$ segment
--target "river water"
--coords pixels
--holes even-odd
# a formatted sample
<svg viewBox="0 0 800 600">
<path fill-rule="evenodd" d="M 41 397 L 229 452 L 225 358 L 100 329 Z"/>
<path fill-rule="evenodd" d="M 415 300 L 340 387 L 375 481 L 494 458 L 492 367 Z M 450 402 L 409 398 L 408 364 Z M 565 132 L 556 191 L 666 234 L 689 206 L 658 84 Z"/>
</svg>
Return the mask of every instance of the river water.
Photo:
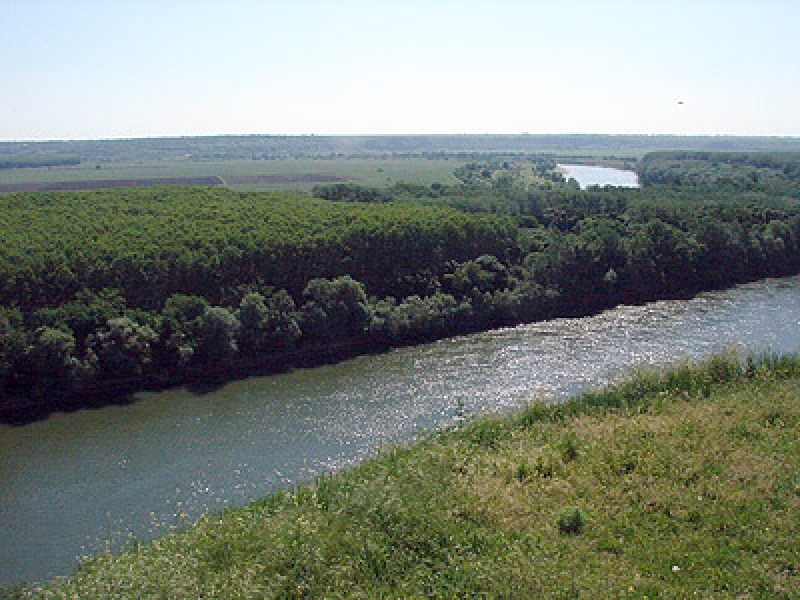
<svg viewBox="0 0 800 600">
<path fill-rule="evenodd" d="M 581 189 L 586 189 L 588 186 L 597 185 L 603 186 L 608 185 L 620 187 L 639 187 L 638 175 L 634 171 L 603 167 L 582 165 L 560 164 L 557 166 L 564 171 L 566 179 L 574 179 L 578 182 Z"/>
<path fill-rule="evenodd" d="M 742 345 L 755 350 L 796 351 L 800 342 L 800 277 L 759 282 L 682 301 L 664 301 L 636 307 L 624 306 L 584 319 L 562 319 L 460 337 L 347 361 L 336 365 L 234 382 L 203 394 L 181 389 L 139 394 L 134 404 L 51 416 L 48 420 L 21 427 L 0 427 L 0 584 L 46 578 L 70 572 L 80 555 L 118 546 L 132 535 L 144 540 L 196 518 L 201 512 L 244 503 L 276 489 L 307 480 L 320 473 L 350 465 L 384 445 L 413 439 L 419 432 L 456 423 L 460 415 L 511 409 L 538 395 L 558 400 L 585 388 L 605 383 L 635 363 L 665 363 L 684 356 L 697 357 L 730 345 Z"/>
</svg>

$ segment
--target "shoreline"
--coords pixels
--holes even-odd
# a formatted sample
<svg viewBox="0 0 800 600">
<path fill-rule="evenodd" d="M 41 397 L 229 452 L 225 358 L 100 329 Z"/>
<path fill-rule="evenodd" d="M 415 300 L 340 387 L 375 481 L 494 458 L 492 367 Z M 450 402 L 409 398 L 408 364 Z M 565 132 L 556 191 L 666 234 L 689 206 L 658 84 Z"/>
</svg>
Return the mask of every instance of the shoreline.
<svg viewBox="0 0 800 600">
<path fill-rule="evenodd" d="M 212 372 L 199 367 L 167 370 L 150 375 L 112 379 L 90 384 L 71 390 L 51 391 L 52 395 L 45 399 L 20 395 L 9 395 L 0 405 L 0 426 L 20 427 L 46 419 L 54 413 L 68 413 L 83 410 L 99 409 L 107 406 L 126 405 L 136 402 L 135 394 L 145 392 L 158 392 L 180 387 L 203 389 L 253 377 L 268 376 L 289 372 L 295 369 L 310 368 L 339 363 L 362 356 L 380 354 L 396 349 L 420 345 L 460 336 L 564 318 L 579 319 L 592 316 L 623 305 L 643 305 L 664 300 L 687 300 L 703 293 L 734 288 L 739 285 L 776 278 L 771 276 L 733 283 L 727 286 L 689 291 L 680 291 L 634 302 L 597 301 L 593 303 L 563 302 L 558 309 L 552 308 L 543 312 L 538 318 L 513 322 L 497 320 L 490 323 L 488 327 L 468 326 L 443 335 L 430 335 L 411 338 L 395 344 L 377 339 L 352 339 L 332 344 L 313 344 L 275 354 L 241 357 L 233 364 Z M 794 277 L 800 273 L 790 273 L 777 278 Z"/>
<path fill-rule="evenodd" d="M 4 588 L 23 597 L 105 597 L 112 591 L 128 590 L 129 597 L 191 595 L 283 597 L 301 589 L 315 597 L 360 590 L 366 598 L 388 593 L 407 597 L 423 583 L 440 595 L 495 595 L 512 589 L 526 597 L 555 597 L 579 585 L 589 597 L 619 596 L 634 589 L 653 598 L 663 591 L 683 597 L 687 589 L 714 592 L 751 590 L 753 585 L 788 588 L 797 583 L 797 572 L 783 568 L 795 548 L 791 527 L 785 526 L 796 501 L 787 468 L 796 461 L 794 428 L 800 416 L 800 358 L 794 355 L 743 356 L 719 354 L 697 362 L 683 361 L 662 368 L 640 371 L 612 385 L 580 394 L 559 405 L 532 404 L 510 415 L 475 418 L 411 444 L 392 447 L 354 467 L 258 499 L 242 507 L 205 515 L 181 531 L 87 559 L 78 572 L 31 587 Z M 721 552 L 727 563 L 723 573 L 715 568 Z M 770 502 L 762 501 L 766 484 Z"/>
</svg>

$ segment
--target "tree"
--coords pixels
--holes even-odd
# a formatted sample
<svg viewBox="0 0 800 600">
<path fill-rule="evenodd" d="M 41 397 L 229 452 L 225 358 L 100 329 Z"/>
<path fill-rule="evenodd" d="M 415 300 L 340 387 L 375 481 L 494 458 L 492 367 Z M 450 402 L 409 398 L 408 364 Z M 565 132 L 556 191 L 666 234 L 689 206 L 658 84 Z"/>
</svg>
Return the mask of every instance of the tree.
<svg viewBox="0 0 800 600">
<path fill-rule="evenodd" d="M 240 328 L 240 323 L 235 314 L 227 308 L 215 306 L 207 308 L 197 324 L 196 335 L 196 344 L 193 358 L 196 364 L 223 367 L 229 365 L 238 351 L 237 334 Z"/>
<path fill-rule="evenodd" d="M 507 288 L 509 281 L 507 268 L 495 257 L 490 255 L 483 255 L 473 260 L 457 265 L 452 274 L 445 275 L 445 280 L 454 292 L 462 296 L 469 296 L 475 293 L 488 293 Z"/>
<path fill-rule="evenodd" d="M 96 372 L 99 377 L 124 377 L 141 376 L 152 360 L 152 348 L 159 336 L 148 326 L 139 324 L 127 317 L 108 319 L 106 326 L 101 330 L 89 336 L 87 340 L 87 347 L 96 360 Z"/>
<path fill-rule="evenodd" d="M 268 341 L 272 346 L 281 348 L 290 346 L 302 336 L 302 332 L 297 320 L 297 311 L 295 303 L 291 296 L 284 290 L 279 290 L 268 298 L 268 321 L 267 325 Z"/>
<path fill-rule="evenodd" d="M 694 268 L 700 249 L 695 239 L 679 229 L 658 219 L 651 219 L 647 223 L 637 226 L 633 234 L 626 239 L 628 256 L 628 270 L 629 284 L 636 293 L 637 298 L 650 298 L 666 292 L 691 290 L 696 284 Z"/>
<path fill-rule="evenodd" d="M 269 315 L 269 310 L 266 304 L 265 297 L 261 294 L 254 291 L 244 296 L 241 301 L 237 314 L 240 324 L 238 343 L 240 350 L 245 354 L 252 354 L 265 350 Z"/>
<path fill-rule="evenodd" d="M 197 343 L 197 337 L 200 320 L 210 305 L 204 298 L 181 294 L 174 294 L 166 301 L 163 309 L 155 362 L 168 367 L 184 366 L 188 364 L 194 354 Z"/>
<path fill-rule="evenodd" d="M 0 309 L 0 400 L 4 396 L 6 388 L 12 381 L 16 368 L 20 363 L 25 352 L 26 344 L 25 332 L 22 326 L 22 313 L 18 310 L 10 310 Z"/>
<path fill-rule="evenodd" d="M 296 319 L 296 307 L 290 295 L 284 290 L 280 290 L 267 299 L 259 293 L 249 293 L 242 299 L 237 315 L 241 325 L 239 332 L 238 340 L 241 352 L 245 354 L 250 354 L 290 346 L 301 336 L 301 331 Z"/>
<path fill-rule="evenodd" d="M 126 309 L 125 301 L 118 291 L 110 289 L 104 289 L 97 293 L 86 289 L 74 295 L 73 300 L 56 308 L 42 309 L 36 312 L 35 319 L 39 325 L 55 328 L 66 326 L 72 331 L 77 343 L 80 348 L 88 335 L 104 327 L 108 320 L 122 316 Z"/>
<path fill-rule="evenodd" d="M 370 314 L 367 305 L 367 298 L 363 285 L 349 276 L 343 276 L 332 280 L 322 279 L 313 279 L 307 286 L 303 294 L 305 302 L 301 309 L 301 320 L 303 332 L 312 338 L 333 340 L 342 337 L 357 337 L 364 333 L 369 323 Z"/>
<path fill-rule="evenodd" d="M 76 345 L 74 336 L 71 331 L 43 326 L 37 329 L 34 333 L 31 341 L 22 359 L 20 373 L 30 388 L 34 388 L 61 391 L 67 391 L 86 374 L 86 366 L 76 355 Z"/>
</svg>

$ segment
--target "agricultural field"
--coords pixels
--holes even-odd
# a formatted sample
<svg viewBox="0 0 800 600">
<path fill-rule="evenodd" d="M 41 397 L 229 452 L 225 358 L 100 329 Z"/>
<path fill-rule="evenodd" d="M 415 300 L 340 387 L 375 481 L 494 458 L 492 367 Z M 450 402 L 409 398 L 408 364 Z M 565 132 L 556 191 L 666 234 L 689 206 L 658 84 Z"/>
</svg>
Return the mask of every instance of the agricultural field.
<svg viewBox="0 0 800 600">
<path fill-rule="evenodd" d="M 453 158 L 396 157 L 382 158 L 337 158 L 316 158 L 193 160 L 163 160 L 107 163 L 95 162 L 71 166 L 8 169 L 0 170 L 0 193 L 60 189 L 65 190 L 128 187 L 156 184 L 221 185 L 240 190 L 309 192 L 315 185 L 323 183 L 349 182 L 371 187 L 389 186 L 400 181 L 411 181 L 422 184 L 440 183 L 457 184 L 452 172 L 466 161 Z"/>
<path fill-rule="evenodd" d="M 239 190 L 309 192 L 315 184 L 350 183 L 368 187 L 388 187 L 400 181 L 428 185 L 432 183 L 454 184 L 453 171 L 469 162 L 517 159 L 522 156 L 545 155 L 555 160 L 633 169 L 647 152 L 667 150 L 777 152 L 800 151 L 800 141 L 794 138 L 711 136 L 573 135 L 526 135 L 338 136 L 271 136 L 265 135 L 25 142 L 0 142 L 0 193 L 58 189 L 71 190 L 180 184 L 225 186 Z"/>
</svg>

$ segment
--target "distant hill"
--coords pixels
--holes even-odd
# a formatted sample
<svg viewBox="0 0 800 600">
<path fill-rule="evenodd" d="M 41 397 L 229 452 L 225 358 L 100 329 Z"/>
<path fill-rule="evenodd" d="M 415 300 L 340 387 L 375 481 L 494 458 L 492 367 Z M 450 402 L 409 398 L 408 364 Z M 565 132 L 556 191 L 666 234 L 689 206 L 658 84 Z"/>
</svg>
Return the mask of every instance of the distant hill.
<svg viewBox="0 0 800 600">
<path fill-rule="evenodd" d="M 800 137 L 682 136 L 672 135 L 540 134 L 486 135 L 463 135 L 297 136 L 273 135 L 250 135 L 25 142 L 0 142 L 0 163 L 34 159 L 41 156 L 78 158 L 82 161 L 109 162 L 162 159 L 174 160 L 197 159 L 270 159 L 296 157 L 407 155 L 497 153 L 538 153 L 640 156 L 651 151 L 670 150 L 775 152 L 800 151 Z"/>
</svg>

